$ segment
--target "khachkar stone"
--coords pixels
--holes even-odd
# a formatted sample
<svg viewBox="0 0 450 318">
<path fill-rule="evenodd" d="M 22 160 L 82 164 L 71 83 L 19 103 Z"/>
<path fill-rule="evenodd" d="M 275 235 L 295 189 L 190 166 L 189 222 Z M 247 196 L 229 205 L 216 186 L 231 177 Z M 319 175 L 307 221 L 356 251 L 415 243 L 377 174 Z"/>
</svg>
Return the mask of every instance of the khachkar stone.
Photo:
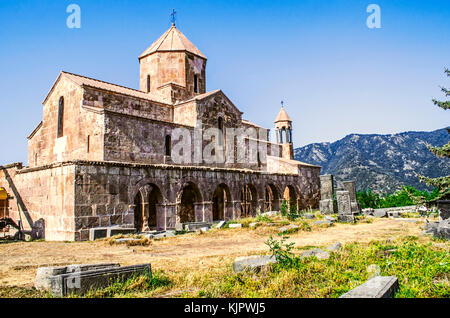
<svg viewBox="0 0 450 318">
<path fill-rule="evenodd" d="M 350 195 L 349 191 L 337 191 L 336 194 L 338 210 L 338 220 L 344 222 L 353 222 L 354 220 L 352 211 L 351 206 L 351 202 Z"/>
<path fill-rule="evenodd" d="M 321 195 L 321 199 L 319 203 L 319 207 L 322 214 L 331 214 L 335 212 L 334 208 L 333 197 L 334 192 L 333 181 L 333 176 L 331 175 L 322 175 L 321 177 L 320 175 Z"/>
<path fill-rule="evenodd" d="M 348 191 L 350 196 L 351 206 L 351 210 L 353 214 L 357 214 L 361 213 L 361 209 L 360 205 L 357 200 L 356 190 L 356 186 L 355 181 L 344 181 L 343 184 L 344 190 Z"/>
</svg>

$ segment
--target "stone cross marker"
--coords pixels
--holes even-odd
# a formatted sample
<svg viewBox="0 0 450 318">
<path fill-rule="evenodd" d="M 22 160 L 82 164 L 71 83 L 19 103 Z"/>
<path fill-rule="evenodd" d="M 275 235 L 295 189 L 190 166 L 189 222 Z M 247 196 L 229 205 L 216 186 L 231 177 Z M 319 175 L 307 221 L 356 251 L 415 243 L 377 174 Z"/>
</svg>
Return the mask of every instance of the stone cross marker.
<svg viewBox="0 0 450 318">
<path fill-rule="evenodd" d="M 343 184 L 344 190 L 348 191 L 350 196 L 351 206 L 351 210 L 353 214 L 357 214 L 361 213 L 361 209 L 360 205 L 357 200 L 356 190 L 356 186 L 355 181 L 345 181 L 341 184 Z"/>
<path fill-rule="evenodd" d="M 321 195 L 321 199 L 319 203 L 319 205 L 321 213 L 326 214 L 331 214 L 335 212 L 334 210 L 333 197 L 334 191 L 333 180 L 333 176 L 331 175 L 322 175 L 321 177 L 320 175 Z"/>
</svg>

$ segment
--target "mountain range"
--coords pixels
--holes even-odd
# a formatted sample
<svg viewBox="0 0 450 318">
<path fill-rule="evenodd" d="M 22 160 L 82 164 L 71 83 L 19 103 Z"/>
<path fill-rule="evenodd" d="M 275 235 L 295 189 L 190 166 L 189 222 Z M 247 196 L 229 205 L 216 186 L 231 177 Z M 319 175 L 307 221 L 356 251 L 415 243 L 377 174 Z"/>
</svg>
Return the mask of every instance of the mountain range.
<svg viewBox="0 0 450 318">
<path fill-rule="evenodd" d="M 370 189 L 379 193 L 393 193 L 404 185 L 410 185 L 421 190 L 431 190 L 424 183 L 420 182 L 413 172 L 430 177 L 436 177 L 450 175 L 450 160 L 446 158 L 438 158 L 427 149 L 426 144 L 430 144 L 434 146 L 442 146 L 450 141 L 450 135 L 446 128 L 428 132 L 416 132 L 412 131 L 389 135 L 369 134 L 351 134 L 333 143 L 315 143 L 294 149 L 294 156 L 296 160 L 322 166 L 321 174 L 333 174 L 336 181 L 356 180 L 357 191 Z"/>
</svg>

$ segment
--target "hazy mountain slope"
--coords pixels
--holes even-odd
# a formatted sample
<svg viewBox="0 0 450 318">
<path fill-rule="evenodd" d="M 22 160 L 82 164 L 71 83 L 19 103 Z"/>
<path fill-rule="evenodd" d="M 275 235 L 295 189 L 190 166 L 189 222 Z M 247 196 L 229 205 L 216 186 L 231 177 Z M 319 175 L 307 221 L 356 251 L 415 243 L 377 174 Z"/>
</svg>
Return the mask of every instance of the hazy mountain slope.
<svg viewBox="0 0 450 318">
<path fill-rule="evenodd" d="M 420 189 L 426 189 L 425 185 L 419 182 L 415 176 L 414 172 L 431 177 L 436 177 L 450 174 L 450 160 L 443 158 L 436 158 L 426 147 L 426 143 L 436 146 L 442 146 L 450 140 L 449 134 L 445 128 L 430 132 L 407 132 L 391 135 L 374 135 L 351 134 L 342 139 L 332 143 L 315 143 L 294 150 L 295 159 L 309 163 L 323 166 L 320 174 L 333 174 L 337 180 L 356 180 L 358 190 L 370 189 L 382 192 L 393 192 L 404 184 L 413 186 Z"/>
</svg>

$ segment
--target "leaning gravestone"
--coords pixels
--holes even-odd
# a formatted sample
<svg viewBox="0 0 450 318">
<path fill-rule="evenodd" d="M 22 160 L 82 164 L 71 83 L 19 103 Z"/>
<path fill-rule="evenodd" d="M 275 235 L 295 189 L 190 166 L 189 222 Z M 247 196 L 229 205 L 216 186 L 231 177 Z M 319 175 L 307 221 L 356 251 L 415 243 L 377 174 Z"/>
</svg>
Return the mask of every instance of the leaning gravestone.
<svg viewBox="0 0 450 318">
<path fill-rule="evenodd" d="M 398 279 L 394 276 L 375 276 L 363 284 L 344 294 L 339 298 L 393 298 L 395 294 L 399 287 Z"/>
<path fill-rule="evenodd" d="M 361 212 L 361 207 L 357 200 L 356 188 L 356 184 L 355 181 L 344 181 L 342 183 L 345 191 L 348 191 L 349 193 L 351 204 L 351 210 L 353 214 L 360 214 Z"/>
<path fill-rule="evenodd" d="M 333 176 L 331 175 L 323 175 L 321 176 L 320 177 L 320 184 L 321 188 L 320 190 L 321 195 L 321 199 L 319 203 L 319 207 L 322 214 L 331 214 L 335 213 L 333 199 L 334 190 L 333 181 Z"/>
</svg>

